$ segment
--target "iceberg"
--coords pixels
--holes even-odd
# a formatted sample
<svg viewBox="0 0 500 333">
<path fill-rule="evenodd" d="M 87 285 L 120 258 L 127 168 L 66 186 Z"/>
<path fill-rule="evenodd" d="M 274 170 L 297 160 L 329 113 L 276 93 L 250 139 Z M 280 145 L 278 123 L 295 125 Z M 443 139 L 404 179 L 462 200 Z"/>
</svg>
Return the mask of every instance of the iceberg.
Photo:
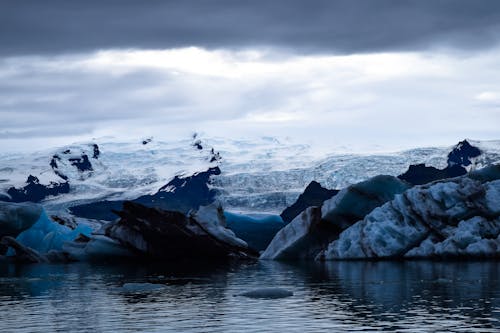
<svg viewBox="0 0 500 333">
<path fill-rule="evenodd" d="M 135 255 L 119 242 L 103 235 L 93 235 L 91 238 L 82 240 L 76 240 L 64 243 L 62 249 L 72 260 L 79 261 L 92 261 L 121 260 L 135 257 Z"/>
<path fill-rule="evenodd" d="M 392 200 L 374 210 L 363 219 L 341 233 L 338 239 L 329 244 L 328 248 L 318 255 L 317 259 L 329 260 L 340 259 L 389 258 L 432 258 L 455 257 L 459 258 L 480 257 L 500 257 L 500 166 L 495 165 L 471 173 L 468 175 L 414 187 L 397 196 Z"/>
<path fill-rule="evenodd" d="M 224 214 L 227 227 L 233 231 L 237 237 L 247 242 L 248 246 L 258 251 L 265 250 L 277 232 L 283 228 L 285 224 L 279 215 L 264 215 L 252 216 L 224 211 Z"/>
<path fill-rule="evenodd" d="M 40 253 L 47 253 L 52 250 L 58 251 L 62 251 L 64 242 L 71 241 L 81 234 L 89 235 L 93 231 L 89 226 L 81 224 L 74 229 L 73 230 L 66 226 L 61 225 L 51 220 L 47 215 L 43 209 L 37 221 L 28 229 L 24 231 L 17 236 L 16 241 L 23 245 L 32 249 Z M 11 255 L 14 253 L 10 250 L 7 255 Z"/>
<path fill-rule="evenodd" d="M 341 231 L 347 228 L 362 218 L 376 207 L 394 198 L 395 195 L 407 189 L 409 185 L 395 177 L 381 175 L 360 183 L 352 185 L 342 190 L 332 198 L 324 202 L 321 208 L 317 207 L 310 207 L 281 230 L 276 235 L 268 247 L 261 256 L 262 259 L 278 259 L 282 260 L 305 259 L 312 259 L 331 242 L 338 237 Z"/>
<path fill-rule="evenodd" d="M 38 221 L 43 211 L 43 207 L 41 205 L 30 203 L 17 203 L 1 202 L 0 200 L 0 238 L 4 236 L 10 236 L 17 237 L 18 234 L 29 228 Z"/>
<path fill-rule="evenodd" d="M 289 297 L 293 296 L 293 292 L 282 288 L 259 288 L 261 289 L 256 289 L 241 293 L 234 296 L 240 296 L 257 299 L 276 299 Z"/>
<path fill-rule="evenodd" d="M 223 260 L 231 258 L 252 259 L 257 258 L 258 254 L 247 246 L 246 242 L 236 237 L 234 233 L 225 227 L 224 215 L 221 207 L 216 205 L 201 208 L 186 215 L 176 211 L 168 211 L 157 208 L 150 208 L 134 202 L 124 202 L 123 210 L 115 213 L 120 216 L 120 219 L 105 225 L 103 230 L 106 237 L 111 238 L 139 257 L 160 260 L 182 260 L 186 259 L 203 260 Z"/>
</svg>

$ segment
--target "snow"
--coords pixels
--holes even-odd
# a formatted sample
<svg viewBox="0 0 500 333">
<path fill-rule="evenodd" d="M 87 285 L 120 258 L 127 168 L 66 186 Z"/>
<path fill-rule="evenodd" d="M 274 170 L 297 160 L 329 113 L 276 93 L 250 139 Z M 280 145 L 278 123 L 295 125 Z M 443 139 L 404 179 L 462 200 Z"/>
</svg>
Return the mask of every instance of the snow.
<svg viewBox="0 0 500 333">
<path fill-rule="evenodd" d="M 124 142 L 105 138 L 32 153 L 0 153 L 0 192 L 11 186 L 22 187 L 29 174 L 38 177 L 43 185 L 51 181 L 60 182 L 61 178 L 54 173 L 48 164 L 55 153 L 63 159 L 58 164 L 58 169 L 70 178 L 71 193 L 60 196 L 48 198 L 43 202 L 48 214 L 58 214 L 69 206 L 104 199 L 114 200 L 133 199 L 144 194 L 153 194 L 176 175 L 188 175 L 205 170 L 215 163 L 209 163 L 211 147 L 223 157 L 220 163 L 222 175 L 215 177 L 214 186 L 222 192 L 222 204 L 228 210 L 246 213 L 257 211 L 276 214 L 294 202 L 310 181 L 316 180 L 328 188 L 342 188 L 380 174 L 397 175 L 403 173 L 410 164 L 423 163 L 440 168 L 446 167 L 446 156 L 452 147 L 421 148 L 404 151 L 372 154 L 351 154 L 348 148 L 333 148 L 329 155 L 319 154 L 311 146 L 273 138 L 263 138 L 240 140 L 200 137 L 204 150 L 193 148 L 191 139 L 166 142 L 154 140 L 144 146 L 140 139 Z M 500 161 L 500 141 L 483 142 L 468 140 L 472 145 L 477 146 L 486 153 L 478 163 L 484 165 Z M 94 171 L 79 172 L 68 160 L 68 156 L 78 157 L 84 154 L 88 155 Z M 94 143 L 98 144 L 101 153 L 98 159 L 92 158 Z M 69 149 L 71 154 L 62 154 Z"/>
</svg>

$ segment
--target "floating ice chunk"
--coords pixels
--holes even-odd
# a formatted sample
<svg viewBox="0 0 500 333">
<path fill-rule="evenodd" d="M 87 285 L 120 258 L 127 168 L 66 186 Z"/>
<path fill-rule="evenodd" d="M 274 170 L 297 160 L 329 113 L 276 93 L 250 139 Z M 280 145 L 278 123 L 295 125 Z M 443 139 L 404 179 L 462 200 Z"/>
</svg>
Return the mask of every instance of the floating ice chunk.
<svg viewBox="0 0 500 333">
<path fill-rule="evenodd" d="M 137 293 L 146 292 L 157 291 L 165 288 L 165 285 L 160 284 L 146 283 L 125 283 L 121 288 L 123 292 L 130 293 Z"/>
<path fill-rule="evenodd" d="M 288 297 L 293 296 L 293 292 L 285 289 L 279 288 L 261 288 L 257 289 L 251 290 L 234 296 L 242 296 L 250 298 L 263 299 L 275 299 L 284 298 Z"/>
</svg>

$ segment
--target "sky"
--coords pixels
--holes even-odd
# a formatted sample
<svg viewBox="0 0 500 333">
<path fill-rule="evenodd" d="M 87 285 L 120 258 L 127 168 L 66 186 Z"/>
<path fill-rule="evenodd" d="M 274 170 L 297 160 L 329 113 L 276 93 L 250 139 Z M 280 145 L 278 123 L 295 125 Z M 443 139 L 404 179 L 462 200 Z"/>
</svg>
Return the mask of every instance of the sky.
<svg viewBox="0 0 500 333">
<path fill-rule="evenodd" d="M 464 138 L 480 140 L 500 139 L 500 2 L 495 0 L 470 1 L 456 0 L 344 0 L 276 0 L 132 1 L 126 0 L 74 1 L 0 0 L 0 152 L 43 149 L 49 146 L 62 146 L 76 141 L 101 140 L 112 137 L 127 141 L 148 137 L 169 140 L 184 139 L 196 131 L 208 137 L 241 138 L 272 136 L 329 149 L 340 146 L 355 150 L 385 149 L 389 150 L 423 146 L 451 145 Z"/>
</svg>

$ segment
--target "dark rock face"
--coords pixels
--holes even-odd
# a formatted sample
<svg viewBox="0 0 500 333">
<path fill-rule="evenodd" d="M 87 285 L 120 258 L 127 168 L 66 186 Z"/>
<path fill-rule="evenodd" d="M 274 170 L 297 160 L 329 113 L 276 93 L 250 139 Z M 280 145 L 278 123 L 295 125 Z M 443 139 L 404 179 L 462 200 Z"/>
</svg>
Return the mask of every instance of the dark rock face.
<svg viewBox="0 0 500 333">
<path fill-rule="evenodd" d="M 317 181 L 312 181 L 306 188 L 302 194 L 298 198 L 295 203 L 285 209 L 280 215 L 285 223 L 289 223 L 297 216 L 308 207 L 315 206 L 320 207 L 323 203 L 325 201 L 331 198 L 339 192 L 339 190 L 330 190 L 323 187 Z"/>
<path fill-rule="evenodd" d="M 467 140 L 463 140 L 457 144 L 454 148 L 448 155 L 448 166 L 450 167 L 455 165 L 464 166 L 468 166 L 472 164 L 471 159 L 477 157 L 482 153 L 480 149 L 471 145 Z"/>
<path fill-rule="evenodd" d="M 203 148 L 202 143 L 201 145 L 201 140 L 196 140 L 193 144 L 193 146 L 199 150 L 202 150 Z"/>
<path fill-rule="evenodd" d="M 217 191 L 208 187 L 211 182 L 210 178 L 221 173 L 219 167 L 214 167 L 205 171 L 186 177 L 177 176 L 153 195 L 145 195 L 131 201 L 150 207 L 156 207 L 168 210 L 174 210 L 179 212 L 186 213 L 192 209 L 196 209 L 201 206 L 211 204 L 215 199 Z M 101 201 L 92 203 L 71 207 L 70 212 L 77 216 L 94 219 L 112 221 L 116 219 L 116 215 L 113 212 L 121 209 L 124 201 Z"/>
<path fill-rule="evenodd" d="M 419 164 L 415 165 L 410 165 L 409 169 L 403 174 L 398 176 L 398 178 L 407 182 L 413 185 L 420 185 L 428 183 L 433 181 L 461 176 L 467 173 L 466 169 L 458 165 L 449 166 L 443 169 L 438 169 L 434 167 L 430 166 L 425 166 L 425 164 Z"/>
<path fill-rule="evenodd" d="M 84 154 L 82 154 L 80 158 L 70 158 L 69 160 L 71 164 L 72 165 L 76 167 L 80 172 L 89 171 L 93 171 L 92 165 L 89 160 L 88 155 Z"/>
<path fill-rule="evenodd" d="M 33 202 L 39 202 L 49 196 L 55 196 L 64 193 L 68 193 L 70 189 L 68 182 L 60 183 L 51 182 L 47 185 L 40 184 L 39 180 L 37 177 L 30 175 L 27 180 L 27 185 L 21 188 L 12 187 L 7 190 L 7 194 L 11 197 L 10 198 L 4 197 L 0 197 L 0 201 L 19 202 L 24 202 L 28 201 Z"/>
<path fill-rule="evenodd" d="M 465 166 L 469 166 L 472 162 L 471 159 L 480 155 L 482 150 L 469 144 L 467 140 L 465 140 L 458 143 L 450 153 L 448 154 L 447 167 L 443 169 L 438 169 L 424 164 L 410 165 L 409 169 L 404 173 L 398 176 L 398 178 L 404 180 L 413 185 L 422 185 L 434 181 L 461 176 L 467 173 Z"/>
<path fill-rule="evenodd" d="M 156 208 L 150 208 L 140 204 L 126 201 L 123 205 L 123 210 L 115 213 L 120 216 L 120 220 L 108 224 L 105 230 L 106 236 L 118 241 L 136 254 L 147 258 L 169 260 L 224 260 L 230 258 L 257 258 L 258 254 L 248 248 L 223 241 L 207 231 L 203 224 L 192 217 L 176 211 L 168 211 Z"/>
<path fill-rule="evenodd" d="M 93 156 L 91 156 L 95 159 L 98 159 L 99 155 L 100 157 L 100 153 L 99 146 L 96 144 L 94 144 L 92 145 L 93 149 Z"/>
</svg>

